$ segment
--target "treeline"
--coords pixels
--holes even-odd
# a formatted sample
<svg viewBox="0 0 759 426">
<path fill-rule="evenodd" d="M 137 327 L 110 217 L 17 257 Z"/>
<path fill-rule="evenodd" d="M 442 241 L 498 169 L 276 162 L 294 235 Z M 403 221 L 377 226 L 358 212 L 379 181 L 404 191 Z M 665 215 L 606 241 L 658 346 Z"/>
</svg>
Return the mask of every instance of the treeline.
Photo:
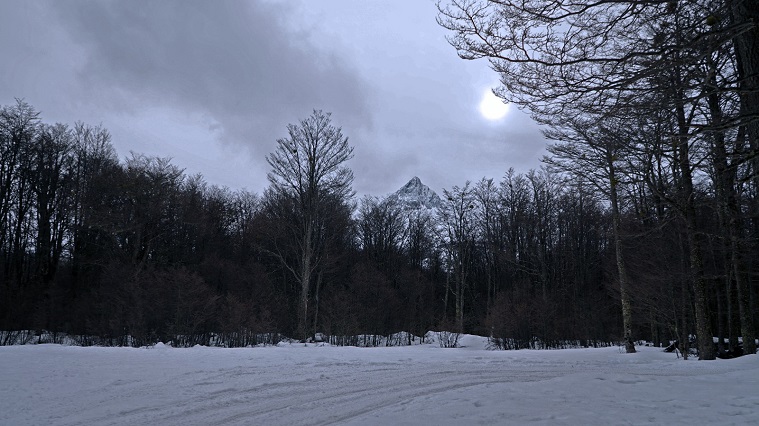
<svg viewBox="0 0 759 426">
<path fill-rule="evenodd" d="M 255 344 L 263 336 L 306 338 L 318 332 L 330 336 L 387 335 L 403 330 L 422 337 L 431 328 L 493 336 L 495 346 L 510 348 L 557 345 L 572 339 L 592 345 L 624 339 L 618 261 L 624 257 L 633 336 L 658 343 L 694 335 L 697 315 L 688 224 L 676 206 L 664 201 L 679 187 L 662 178 L 656 192 L 629 170 L 618 180 L 616 208 L 590 177 L 549 168 L 520 175 L 509 169 L 501 180 L 485 179 L 444 190 L 444 209 L 405 211 L 391 199 L 365 197 L 356 202 L 351 189 L 352 173 L 343 166 L 352 153 L 346 139 L 321 110 L 292 126 L 269 157 L 271 185 L 262 195 L 208 185 L 201 176 L 188 176 L 168 159 L 133 154 L 119 162 L 106 129 L 84 125 L 45 124 L 32 107 L 21 101 L 0 110 L 0 278 L 0 330 L 42 329 L 135 346 L 162 341 L 207 344 L 221 335 L 231 345 Z M 742 310 L 736 289 L 736 272 L 746 280 L 752 296 L 746 299 L 755 325 L 757 274 L 756 216 L 750 216 L 757 189 L 750 179 L 736 180 L 740 221 L 738 246 L 733 246 L 714 177 L 707 166 L 696 177 L 692 196 L 707 293 L 708 320 L 725 351 L 738 346 Z M 731 261 L 740 248 L 741 270 Z M 677 173 L 676 164 L 666 163 L 666 173 Z"/>
<path fill-rule="evenodd" d="M 451 215 L 441 216 L 422 211 L 407 215 L 389 201 L 366 197 L 356 204 L 349 190 L 319 198 L 318 227 L 312 228 L 313 258 L 305 273 L 311 284 L 305 287 L 299 274 L 303 243 L 296 235 L 304 222 L 297 200 L 272 186 L 262 195 L 208 185 L 201 176 L 189 176 L 167 159 L 132 154 L 123 162 L 117 158 L 107 130 L 78 123 L 72 126 L 44 123 L 32 106 L 21 101 L 0 110 L 1 159 L 0 228 L 0 327 L 4 330 L 41 329 L 122 341 L 138 344 L 192 335 L 203 341 L 213 332 L 248 336 L 276 332 L 300 338 L 316 332 L 332 335 L 387 334 L 403 330 L 419 335 L 438 327 L 524 339 L 618 339 L 618 306 L 606 285 L 611 279 L 607 269 L 609 221 L 603 206 L 590 190 L 562 187 L 551 173 L 510 174 L 499 184 L 488 180 L 451 191 Z"/>
</svg>

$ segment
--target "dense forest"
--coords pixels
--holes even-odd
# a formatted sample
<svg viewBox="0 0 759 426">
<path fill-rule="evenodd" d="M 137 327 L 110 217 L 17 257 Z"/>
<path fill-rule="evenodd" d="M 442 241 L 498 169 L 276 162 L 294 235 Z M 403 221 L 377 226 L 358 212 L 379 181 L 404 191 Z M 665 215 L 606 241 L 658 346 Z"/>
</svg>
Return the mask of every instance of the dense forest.
<svg viewBox="0 0 759 426">
<path fill-rule="evenodd" d="M 227 344 L 247 345 L 273 332 L 300 337 L 318 332 L 343 339 L 360 334 L 385 335 L 403 330 L 422 335 L 429 329 L 447 329 L 493 336 L 503 347 L 524 347 L 537 337 L 547 346 L 562 340 L 619 341 L 623 338 L 612 208 L 605 195 L 583 177 L 544 169 L 521 175 L 509 169 L 501 180 L 486 179 L 445 190 L 442 211 L 401 209 L 392 198 L 352 197 L 349 174 L 342 173 L 343 192 L 328 191 L 317 200 L 312 219 L 312 265 L 301 271 L 303 207 L 281 178 L 261 195 L 208 185 L 201 176 L 188 176 L 168 159 L 133 154 L 120 163 L 105 129 L 78 123 L 72 126 L 45 124 L 33 108 L 22 101 L 2 108 L 2 240 L 2 330 L 40 329 L 100 337 L 111 344 L 143 344 L 160 340 L 208 344 L 212 336 L 223 336 Z M 621 249 L 627 260 L 635 337 L 660 343 L 693 332 L 694 310 L 685 225 L 676 211 L 641 183 L 630 180 L 619 194 Z M 710 320 L 727 347 L 740 337 L 739 302 L 726 227 L 707 173 L 698 184 L 697 213 L 704 254 L 704 275 L 709 279 Z M 279 140 L 277 153 L 290 160 L 309 146 L 292 147 L 301 129 L 331 127 L 329 114 L 318 113 L 290 129 L 292 137 Z M 756 247 L 746 226 L 741 244 L 746 276 L 755 292 Z M 747 183 L 741 205 L 752 200 Z M 337 147 L 349 155 L 349 146 Z"/>
<path fill-rule="evenodd" d="M 289 126 L 268 157 L 270 186 L 261 194 L 213 186 L 167 159 L 135 154 L 119 161 L 106 129 L 85 124 L 47 124 L 34 108 L 21 100 L 0 109 L 0 330 L 42 329 L 95 337 L 108 344 L 139 345 L 162 341 L 243 346 L 280 334 L 300 339 L 319 333 L 348 344 L 355 335 L 386 335 L 403 330 L 421 336 L 430 328 L 488 335 L 499 348 L 552 347 L 563 341 L 624 343 L 631 352 L 637 339 L 659 343 L 679 340 L 684 351 L 692 343 L 703 360 L 738 351 L 741 337 L 747 352 L 755 352 L 759 279 L 759 58 L 750 2 L 600 2 L 590 5 L 547 3 L 458 1 L 440 7 L 439 23 L 454 34 L 449 40 L 464 59 L 488 59 L 501 78 L 500 96 L 526 108 L 543 127 L 550 153 L 542 169 L 520 174 L 504 166 L 504 176 L 465 183 L 444 190 L 441 210 L 404 210 L 392 198 L 356 197 L 352 189 L 351 146 L 329 114 L 319 111 Z"/>
</svg>

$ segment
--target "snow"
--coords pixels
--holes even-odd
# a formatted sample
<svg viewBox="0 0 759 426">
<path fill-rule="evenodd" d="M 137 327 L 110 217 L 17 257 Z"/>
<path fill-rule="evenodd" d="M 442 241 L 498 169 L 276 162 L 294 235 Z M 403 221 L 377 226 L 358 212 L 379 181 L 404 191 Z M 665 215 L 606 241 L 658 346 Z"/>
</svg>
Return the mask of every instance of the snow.
<svg viewBox="0 0 759 426">
<path fill-rule="evenodd" d="M 398 203 L 402 210 L 409 212 L 409 211 L 424 210 L 435 212 L 439 210 L 443 207 L 443 203 L 438 194 L 427 186 L 423 184 L 419 178 L 415 176 L 407 183 L 397 191 L 389 196 L 388 198 Z"/>
<path fill-rule="evenodd" d="M 658 348 L 640 347 L 637 354 L 625 354 L 616 347 L 595 349 L 487 351 L 484 337 L 462 336 L 459 349 L 444 349 L 435 343 L 405 347 L 373 348 L 337 347 L 321 344 L 281 344 L 277 346 L 233 349 L 199 347 L 178 349 L 162 343 L 150 348 L 117 348 L 34 345 L 0 347 L 0 425 L 128 425 L 154 423 L 164 425 L 298 425 L 339 424 L 354 425 L 571 424 L 756 424 L 759 414 L 759 355 L 709 362 L 681 359 Z"/>
</svg>

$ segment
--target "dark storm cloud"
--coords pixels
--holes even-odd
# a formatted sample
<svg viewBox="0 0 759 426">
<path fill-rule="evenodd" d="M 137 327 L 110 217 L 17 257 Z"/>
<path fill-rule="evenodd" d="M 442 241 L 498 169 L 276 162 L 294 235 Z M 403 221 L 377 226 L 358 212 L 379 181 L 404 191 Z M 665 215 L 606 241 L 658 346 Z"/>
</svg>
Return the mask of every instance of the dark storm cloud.
<svg viewBox="0 0 759 426">
<path fill-rule="evenodd" d="M 523 171 L 537 166 L 544 140 L 528 117 L 515 111 L 500 122 L 486 122 L 476 109 L 485 90 L 497 82 L 497 77 L 483 61 L 462 61 L 445 41 L 446 32 L 435 23 L 436 8 L 433 0 L 395 0 L 357 1 L 337 0 L 159 1 L 0 0 L 0 105 L 12 104 L 14 97 L 24 98 L 40 110 L 45 121 L 100 123 L 112 132 L 114 145 L 123 158 L 132 152 L 171 158 L 190 174 L 202 173 L 210 183 L 262 192 L 267 185 L 265 156 L 275 148 L 275 140 L 286 135 L 286 125 L 308 116 L 312 109 L 328 110 L 356 150 L 349 164 L 355 175 L 354 189 L 360 194 L 390 194 L 416 175 L 436 191 L 483 177 L 500 178 L 511 166 Z"/>
<path fill-rule="evenodd" d="M 252 144 L 252 156 L 259 161 L 272 149 L 276 138 L 284 136 L 286 124 L 305 117 L 315 108 L 336 112 L 343 121 L 357 127 L 368 125 L 369 115 L 365 106 L 360 82 L 348 65 L 333 54 L 310 44 L 308 32 L 287 29 L 284 19 L 289 11 L 286 4 L 272 5 L 261 2 L 217 1 L 162 1 L 151 2 L 102 1 L 92 2 L 53 2 L 63 27 L 77 44 L 84 47 L 86 58 L 78 76 L 90 99 L 127 110 L 153 106 L 173 108 L 203 114 L 212 122 L 217 123 L 215 130 L 222 141 Z"/>
</svg>

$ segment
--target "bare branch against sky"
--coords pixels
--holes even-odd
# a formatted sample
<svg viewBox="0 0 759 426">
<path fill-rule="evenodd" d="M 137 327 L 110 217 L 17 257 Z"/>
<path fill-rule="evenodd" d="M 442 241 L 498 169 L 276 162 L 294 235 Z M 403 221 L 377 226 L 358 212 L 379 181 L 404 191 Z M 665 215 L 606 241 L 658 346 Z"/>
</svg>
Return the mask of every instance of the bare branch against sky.
<svg viewBox="0 0 759 426">
<path fill-rule="evenodd" d="M 0 104 L 7 105 L 22 97 L 41 112 L 44 120 L 71 123 L 78 120 L 108 128 L 121 158 L 133 152 L 172 157 L 175 164 L 192 173 L 200 172 L 211 183 L 261 192 L 267 184 L 265 156 L 286 133 L 286 125 L 306 117 L 314 109 L 328 110 L 356 150 L 350 165 L 356 174 L 355 189 L 360 193 L 380 195 L 392 192 L 416 174 L 436 191 L 485 176 L 500 178 L 510 166 L 522 171 L 537 166 L 545 145 L 540 134 L 526 115 L 513 109 L 501 120 L 486 120 L 477 109 L 486 91 L 497 84 L 497 77 L 484 62 L 462 62 L 444 39 L 445 31 L 435 23 L 436 9 L 433 1 L 305 1 L 101 1 L 95 2 L 71 1 L 9 0 L 0 3 Z"/>
</svg>

